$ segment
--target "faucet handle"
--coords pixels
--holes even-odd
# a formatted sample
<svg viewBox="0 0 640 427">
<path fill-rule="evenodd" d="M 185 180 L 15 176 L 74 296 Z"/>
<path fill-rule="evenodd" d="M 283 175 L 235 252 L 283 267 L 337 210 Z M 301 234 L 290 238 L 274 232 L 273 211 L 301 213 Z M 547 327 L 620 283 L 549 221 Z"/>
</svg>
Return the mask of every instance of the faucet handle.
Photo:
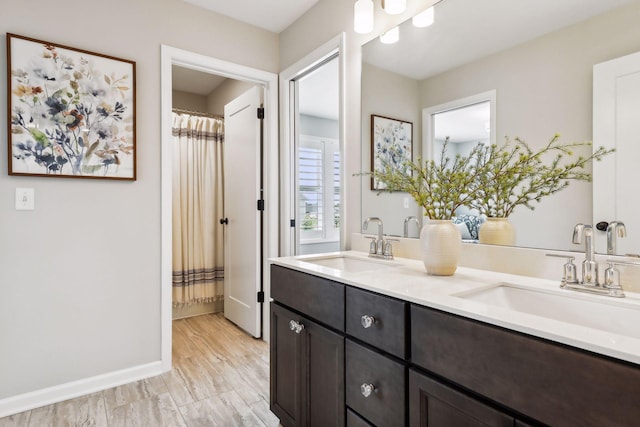
<svg viewBox="0 0 640 427">
<path fill-rule="evenodd" d="M 392 242 L 397 242 L 400 240 L 396 239 L 391 239 L 389 238 L 385 240 L 383 256 L 384 254 L 385 258 L 389 258 L 387 259 L 393 259 Z"/>
<path fill-rule="evenodd" d="M 614 260 L 607 260 L 608 264 L 608 268 L 605 270 L 604 281 L 603 287 L 609 290 L 609 295 L 616 297 L 624 297 L 624 293 L 622 288 L 620 284 L 620 275 L 619 271 L 615 267 L 616 262 L 610 262 Z"/>
<path fill-rule="evenodd" d="M 363 236 L 366 238 L 371 239 L 369 251 L 369 254 L 376 254 L 377 246 L 377 238 L 373 236 Z"/>
<path fill-rule="evenodd" d="M 605 281 L 604 286 L 609 292 L 609 296 L 620 297 L 624 297 L 625 295 L 622 287 L 620 283 L 620 272 L 614 267 L 618 265 L 636 267 L 640 267 L 640 263 L 631 261 L 619 260 L 611 259 L 607 259 L 608 267 L 605 271 Z"/>
<path fill-rule="evenodd" d="M 570 256 L 557 254 L 545 254 L 549 257 L 563 258 L 567 260 L 563 267 L 563 277 L 561 287 L 567 284 L 575 284 L 579 283 L 577 276 L 577 270 L 575 264 L 572 262 L 575 260 L 575 256 Z"/>
</svg>

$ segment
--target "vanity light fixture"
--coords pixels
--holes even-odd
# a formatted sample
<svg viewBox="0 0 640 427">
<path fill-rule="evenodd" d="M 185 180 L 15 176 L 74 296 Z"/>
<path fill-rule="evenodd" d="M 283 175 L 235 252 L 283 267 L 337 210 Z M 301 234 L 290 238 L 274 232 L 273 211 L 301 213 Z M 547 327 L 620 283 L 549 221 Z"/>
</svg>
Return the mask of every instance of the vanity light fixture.
<svg viewBox="0 0 640 427">
<path fill-rule="evenodd" d="M 412 18 L 412 23 L 415 27 L 422 28 L 428 27 L 434 23 L 434 7 L 432 6 L 416 15 Z"/>
<path fill-rule="evenodd" d="M 382 7 L 387 14 L 391 15 L 395 15 L 403 13 L 406 9 L 406 0 L 382 0 Z"/>
<path fill-rule="evenodd" d="M 374 20 L 374 5 L 373 0 L 356 0 L 354 7 L 354 32 L 361 34 L 365 34 L 369 33 L 373 30 Z"/>
<path fill-rule="evenodd" d="M 374 30 L 374 0 L 356 0 L 354 6 L 354 31 L 359 34 L 367 34 Z M 381 0 L 382 9 L 389 15 L 396 15 L 405 12 L 407 5 L 407 0 Z M 434 23 L 434 7 L 433 5 L 412 18 L 413 25 L 419 28 L 428 27 Z M 443 0 L 437 0 L 434 5 L 438 3 Z M 396 39 L 389 43 L 395 43 Z"/>
<path fill-rule="evenodd" d="M 396 43 L 399 39 L 399 27 L 397 26 L 384 33 L 380 36 L 380 42 L 386 44 L 391 44 Z"/>
</svg>

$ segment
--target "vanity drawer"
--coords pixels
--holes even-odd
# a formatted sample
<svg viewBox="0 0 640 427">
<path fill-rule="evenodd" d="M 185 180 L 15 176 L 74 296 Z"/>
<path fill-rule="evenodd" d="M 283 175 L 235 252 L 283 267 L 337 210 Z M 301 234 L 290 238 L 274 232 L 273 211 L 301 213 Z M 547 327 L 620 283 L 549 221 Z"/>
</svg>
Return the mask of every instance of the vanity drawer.
<svg viewBox="0 0 640 427">
<path fill-rule="evenodd" d="M 344 331 L 345 293 L 345 285 L 333 281 L 275 265 L 271 265 L 271 297 L 278 302 L 340 331 Z"/>
<path fill-rule="evenodd" d="M 375 425 L 387 427 L 404 426 L 406 413 L 405 406 L 405 375 L 405 366 L 379 353 L 347 339 L 345 344 L 346 354 L 346 390 L 345 399 L 348 406 Z M 368 396 L 362 385 L 373 385 L 373 390 Z"/>
<path fill-rule="evenodd" d="M 498 327 L 420 306 L 411 305 L 411 354 L 413 363 L 504 406 L 548 425 L 595 426 L 624 426 L 637 425 L 640 418 L 640 406 L 637 401 L 640 390 L 640 368 L 590 353 Z"/>
<path fill-rule="evenodd" d="M 347 334 L 403 359 L 407 356 L 408 349 L 407 336 L 408 303 L 370 292 L 347 286 L 346 293 L 346 328 Z"/>
<path fill-rule="evenodd" d="M 374 427 L 369 423 L 353 411 L 351 409 L 347 408 L 346 414 L 346 418 L 347 422 L 346 425 L 348 427 Z"/>
</svg>

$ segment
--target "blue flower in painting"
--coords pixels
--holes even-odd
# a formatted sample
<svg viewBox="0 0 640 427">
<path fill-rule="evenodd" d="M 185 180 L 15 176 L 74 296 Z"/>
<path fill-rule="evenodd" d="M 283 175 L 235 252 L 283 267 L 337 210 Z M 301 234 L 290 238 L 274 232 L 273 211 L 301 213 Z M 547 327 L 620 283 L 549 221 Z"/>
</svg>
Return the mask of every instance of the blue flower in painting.
<svg viewBox="0 0 640 427">
<path fill-rule="evenodd" d="M 45 100 L 45 104 L 50 107 L 49 108 L 49 114 L 52 116 L 56 116 L 56 115 L 61 113 L 66 110 L 67 106 L 67 105 L 62 102 L 59 98 L 50 97 Z"/>
</svg>

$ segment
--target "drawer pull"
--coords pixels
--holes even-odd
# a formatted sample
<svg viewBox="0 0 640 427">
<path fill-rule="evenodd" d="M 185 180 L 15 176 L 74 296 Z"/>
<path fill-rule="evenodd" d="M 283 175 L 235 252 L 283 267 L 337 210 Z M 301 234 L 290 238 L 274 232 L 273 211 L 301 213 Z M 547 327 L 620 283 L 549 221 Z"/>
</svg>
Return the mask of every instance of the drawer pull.
<svg viewBox="0 0 640 427">
<path fill-rule="evenodd" d="M 372 316 L 367 315 L 363 315 L 361 318 L 361 323 L 364 329 L 369 328 L 375 323 L 375 318 Z"/>
<path fill-rule="evenodd" d="M 304 328 L 304 325 L 294 320 L 289 321 L 289 325 L 290 329 L 296 333 L 296 334 L 300 334 Z"/>
<path fill-rule="evenodd" d="M 373 384 L 369 384 L 365 383 L 360 386 L 362 395 L 366 398 L 370 396 L 375 390 L 375 388 Z"/>
</svg>

